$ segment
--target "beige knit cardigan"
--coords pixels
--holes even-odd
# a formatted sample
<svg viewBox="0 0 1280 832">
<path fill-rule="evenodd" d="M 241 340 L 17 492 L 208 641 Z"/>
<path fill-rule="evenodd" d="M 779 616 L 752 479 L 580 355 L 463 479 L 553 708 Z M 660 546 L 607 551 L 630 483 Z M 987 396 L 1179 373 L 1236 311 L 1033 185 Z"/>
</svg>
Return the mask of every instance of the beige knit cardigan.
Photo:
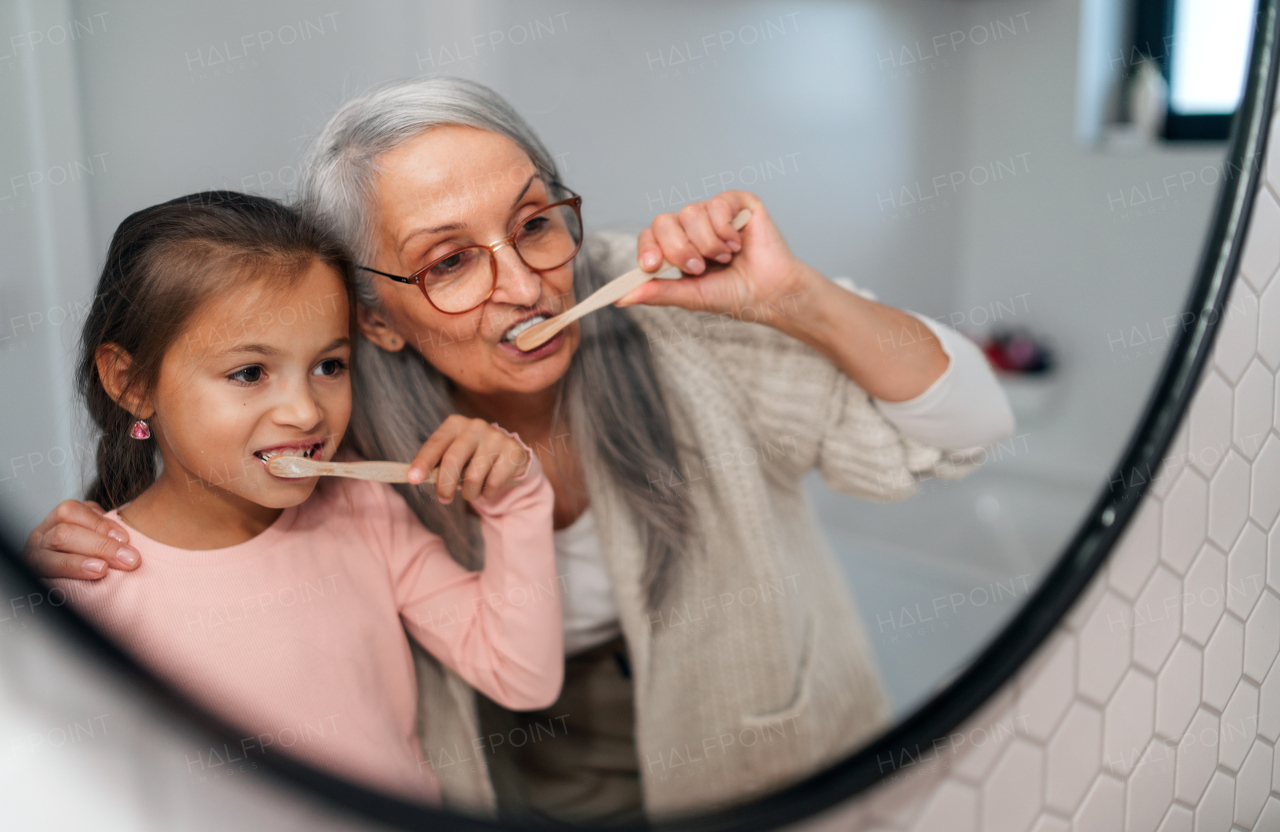
<svg viewBox="0 0 1280 832">
<path fill-rule="evenodd" d="M 827 548 L 799 483 L 815 467 L 835 490 L 878 501 L 905 499 L 925 476 L 955 477 L 969 470 L 940 451 L 905 437 L 878 412 L 868 394 L 814 350 L 761 322 L 786 311 L 785 305 L 747 311 L 737 320 L 671 308 L 631 307 L 630 314 L 649 340 L 679 449 L 680 469 L 652 472 L 652 488 L 666 488 L 692 504 L 698 532 L 673 568 L 670 594 L 660 610 L 646 611 L 641 590 L 642 549 L 628 507 L 588 458 L 583 463 L 632 661 L 635 696 L 636 740 L 646 810 L 651 818 L 672 817 L 744 801 L 803 778 L 858 748 L 887 725 L 888 707 L 863 624 L 837 562 Z M 420 690 L 420 732 L 425 761 L 439 779 L 446 807 L 490 816 L 496 803 L 485 764 L 489 744 L 481 735 L 472 689 L 415 646 Z M 635 238 L 623 235 L 596 235 L 587 242 L 593 267 L 615 276 L 635 266 Z"/>
</svg>

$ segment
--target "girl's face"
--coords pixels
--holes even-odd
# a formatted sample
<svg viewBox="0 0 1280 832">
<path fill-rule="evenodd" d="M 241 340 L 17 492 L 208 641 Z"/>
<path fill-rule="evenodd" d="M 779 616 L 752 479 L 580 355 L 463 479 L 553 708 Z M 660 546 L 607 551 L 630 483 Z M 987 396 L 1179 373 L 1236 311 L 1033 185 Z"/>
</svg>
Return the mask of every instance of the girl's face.
<svg viewBox="0 0 1280 832">
<path fill-rule="evenodd" d="M 351 411 L 349 315 L 346 291 L 338 274 L 317 259 L 294 285 L 284 289 L 272 286 L 273 277 L 265 276 L 200 308 L 164 356 L 157 384 L 149 400 L 155 414 L 149 422 L 164 457 L 163 481 L 196 499 L 211 490 L 271 509 L 298 505 L 310 495 L 319 478 L 286 479 L 268 473 L 265 459 L 277 454 L 301 455 L 316 459 L 330 459 L 346 429 Z"/>
<path fill-rule="evenodd" d="M 505 137 L 468 126 L 435 127 L 377 158 L 381 173 L 374 202 L 376 261 L 369 266 L 391 274 L 409 276 L 452 250 L 474 244 L 491 244 L 511 234 L 527 217 L 555 200 L 525 152 Z M 508 245 L 497 250 L 498 279 L 491 298 L 478 308 L 456 316 L 437 311 L 416 287 L 373 275 L 386 316 L 361 315 L 365 334 L 383 349 L 396 350 L 408 345 L 461 387 L 477 393 L 536 392 L 552 386 L 565 372 L 580 340 L 576 323 L 539 349 L 523 354 L 505 336 L 512 327 L 535 315 L 552 316 L 574 305 L 572 262 L 551 271 L 531 271 Z"/>
</svg>

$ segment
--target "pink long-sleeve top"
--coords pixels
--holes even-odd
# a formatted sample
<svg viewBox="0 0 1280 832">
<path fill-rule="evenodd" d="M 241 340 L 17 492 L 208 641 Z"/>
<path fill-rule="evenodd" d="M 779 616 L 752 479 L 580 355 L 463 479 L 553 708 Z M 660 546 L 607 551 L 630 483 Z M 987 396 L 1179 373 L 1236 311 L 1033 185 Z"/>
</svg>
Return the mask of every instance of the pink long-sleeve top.
<svg viewBox="0 0 1280 832">
<path fill-rule="evenodd" d="M 201 772 L 258 746 L 287 753 L 364 784 L 419 801 L 439 803 L 439 786 L 416 736 L 417 686 L 406 629 L 422 646 L 483 694 L 513 710 L 546 708 L 559 697 L 564 667 L 562 620 L 552 539 L 552 491 L 535 457 L 524 477 L 496 498 L 475 500 L 485 546 L 485 569 L 469 573 L 450 557 L 441 539 L 425 529 L 389 485 L 326 477 L 301 506 L 285 509 L 275 523 L 250 541 L 223 549 L 195 551 L 166 546 L 130 529 L 130 543 L 140 550 L 143 564 L 134 572 L 112 571 L 99 581 L 54 580 L 73 606 L 149 667 L 245 733 L 239 747 L 212 749 L 188 767 Z"/>
</svg>

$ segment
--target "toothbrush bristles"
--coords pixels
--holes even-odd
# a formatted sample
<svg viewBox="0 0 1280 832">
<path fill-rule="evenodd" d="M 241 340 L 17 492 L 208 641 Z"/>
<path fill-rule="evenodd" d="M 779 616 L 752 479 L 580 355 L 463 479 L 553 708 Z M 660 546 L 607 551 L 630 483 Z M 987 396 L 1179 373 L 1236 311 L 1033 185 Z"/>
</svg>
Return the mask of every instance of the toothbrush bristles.
<svg viewBox="0 0 1280 832">
<path fill-rule="evenodd" d="M 268 463 L 268 470 L 277 476 L 299 478 L 310 476 L 306 470 L 301 457 L 278 456 L 271 459 Z"/>
</svg>

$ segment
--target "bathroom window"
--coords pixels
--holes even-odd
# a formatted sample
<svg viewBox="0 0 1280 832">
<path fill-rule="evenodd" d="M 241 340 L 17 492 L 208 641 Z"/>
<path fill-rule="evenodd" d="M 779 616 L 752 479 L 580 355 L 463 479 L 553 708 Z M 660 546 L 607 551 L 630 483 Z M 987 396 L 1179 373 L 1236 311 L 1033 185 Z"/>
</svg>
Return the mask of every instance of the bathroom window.
<svg viewBox="0 0 1280 832">
<path fill-rule="evenodd" d="M 1256 5 L 1255 0 L 1137 0 L 1133 23 L 1132 53 L 1147 56 L 1158 64 L 1168 89 L 1168 108 L 1162 136 L 1167 140 L 1225 140 L 1229 134 L 1231 120 L 1242 95 L 1250 45 L 1249 38 Z"/>
</svg>

